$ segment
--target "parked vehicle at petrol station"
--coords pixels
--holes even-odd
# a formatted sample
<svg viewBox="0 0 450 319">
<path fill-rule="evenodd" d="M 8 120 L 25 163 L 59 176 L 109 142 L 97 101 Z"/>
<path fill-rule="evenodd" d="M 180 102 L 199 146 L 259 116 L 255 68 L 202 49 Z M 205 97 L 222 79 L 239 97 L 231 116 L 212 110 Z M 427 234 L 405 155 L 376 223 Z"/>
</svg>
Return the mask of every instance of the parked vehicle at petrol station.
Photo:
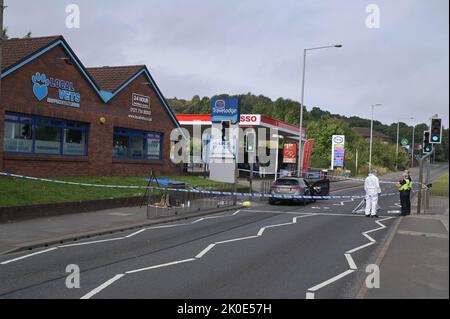
<svg viewBox="0 0 450 319">
<path fill-rule="evenodd" d="M 282 195 L 303 196 L 328 196 L 330 192 L 330 181 L 327 179 L 320 180 L 315 182 L 310 182 L 304 178 L 290 177 L 278 178 L 272 185 L 270 192 L 271 195 Z M 283 198 L 280 196 L 279 198 L 275 197 L 271 197 L 269 200 L 269 204 L 275 204 L 281 202 L 298 202 L 304 205 L 309 202 L 314 202 L 314 199 L 301 199 Z"/>
</svg>

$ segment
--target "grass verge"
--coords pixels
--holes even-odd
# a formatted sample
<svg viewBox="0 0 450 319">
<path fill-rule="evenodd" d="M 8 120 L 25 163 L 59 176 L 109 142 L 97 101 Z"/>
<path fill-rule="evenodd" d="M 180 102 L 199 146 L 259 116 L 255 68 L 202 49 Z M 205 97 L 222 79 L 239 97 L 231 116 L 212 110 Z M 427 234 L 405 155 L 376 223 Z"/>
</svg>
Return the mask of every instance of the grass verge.
<svg viewBox="0 0 450 319">
<path fill-rule="evenodd" d="M 433 183 L 432 191 L 432 195 L 437 196 L 449 196 L 449 173 L 447 170 L 447 173 L 446 173 L 440 177 L 434 182 Z"/>
<path fill-rule="evenodd" d="M 31 205 L 94 200 L 130 197 L 143 195 L 145 189 L 120 189 L 96 187 L 68 185 L 6 177 L 0 177 L 0 207 L 10 207 Z M 53 179 L 57 180 L 93 184 L 116 185 L 135 186 L 146 186 L 147 183 L 143 177 L 54 177 Z M 196 186 L 214 189 L 221 189 L 231 186 L 198 177 L 187 176 L 173 177 L 160 177 L 187 183 Z"/>
</svg>

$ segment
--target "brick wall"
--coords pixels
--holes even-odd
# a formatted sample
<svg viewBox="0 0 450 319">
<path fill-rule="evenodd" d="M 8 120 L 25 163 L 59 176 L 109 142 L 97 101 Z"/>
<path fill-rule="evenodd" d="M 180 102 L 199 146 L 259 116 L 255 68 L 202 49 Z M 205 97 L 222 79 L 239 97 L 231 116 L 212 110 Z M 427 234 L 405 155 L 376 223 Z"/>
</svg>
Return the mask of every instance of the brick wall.
<svg viewBox="0 0 450 319">
<path fill-rule="evenodd" d="M 65 50 L 58 46 L 2 79 L 0 109 L 0 169 L 5 172 L 35 176 L 128 176 L 147 175 L 151 168 L 155 169 L 158 175 L 181 175 L 181 167 L 172 163 L 169 158 L 170 148 L 170 143 L 169 139 L 171 130 L 176 127 L 170 118 L 156 93 L 150 86 L 145 84 L 149 81 L 144 75 L 140 76 L 110 101 L 106 105 L 86 80 L 75 64 L 69 65 L 62 58 L 67 57 Z M 87 158 L 51 156 L 7 154 L 3 152 L 4 115 L 7 111 L 79 121 L 89 123 L 88 148 L 88 154 Z M 115 127 L 130 128 L 145 131 L 151 131 L 163 133 L 163 161 L 158 161 L 145 160 L 141 161 L 117 160 L 112 158 L 113 131 Z M 44 73 L 49 77 L 70 81 L 74 83 L 75 90 L 81 93 L 80 108 L 75 108 L 50 104 L 44 100 L 39 102 L 33 94 L 31 77 L 37 72 Z M 132 93 L 150 96 L 153 122 L 128 118 L 132 101 Z M 49 96 L 57 97 L 56 89 L 49 88 Z M 106 124 L 100 124 L 100 117 L 106 117 Z"/>
</svg>

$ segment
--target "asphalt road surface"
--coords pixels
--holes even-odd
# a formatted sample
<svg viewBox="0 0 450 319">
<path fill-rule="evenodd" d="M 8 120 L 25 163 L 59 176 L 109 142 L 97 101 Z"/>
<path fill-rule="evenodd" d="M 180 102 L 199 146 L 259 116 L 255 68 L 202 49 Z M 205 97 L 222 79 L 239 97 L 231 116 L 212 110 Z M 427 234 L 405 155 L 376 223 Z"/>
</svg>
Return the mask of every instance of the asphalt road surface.
<svg viewBox="0 0 450 319">
<path fill-rule="evenodd" d="M 379 204 L 381 208 L 378 219 L 351 213 L 361 200 L 332 200 L 320 201 L 303 206 L 290 204 L 276 205 L 262 205 L 236 211 L 231 211 L 205 217 L 110 235 L 34 251 L 0 256 L 0 298 L 175 298 L 179 299 L 212 298 L 264 299 L 269 298 L 354 298 L 368 275 L 366 267 L 374 262 L 399 214 L 399 198 L 395 196 L 380 197 Z M 80 270 L 80 287 L 68 289 L 66 283 L 75 283 L 66 271 L 69 265 L 76 265 Z M 334 194 L 360 195 L 364 192 L 361 187 L 340 191 Z M 382 184 L 383 193 L 396 191 L 394 185 Z"/>
</svg>

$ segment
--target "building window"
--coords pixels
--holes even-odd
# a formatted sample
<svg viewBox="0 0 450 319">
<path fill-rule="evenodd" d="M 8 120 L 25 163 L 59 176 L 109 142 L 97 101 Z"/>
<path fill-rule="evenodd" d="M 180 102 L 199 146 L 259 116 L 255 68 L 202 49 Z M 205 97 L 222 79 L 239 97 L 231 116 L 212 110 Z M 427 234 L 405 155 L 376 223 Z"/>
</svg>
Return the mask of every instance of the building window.
<svg viewBox="0 0 450 319">
<path fill-rule="evenodd" d="M 10 113 L 6 113 L 5 122 L 4 147 L 4 152 L 17 153 L 39 154 L 73 156 L 87 156 L 88 124 L 57 119 Z"/>
<path fill-rule="evenodd" d="M 114 131 L 113 146 L 113 157 L 120 159 L 154 160 L 161 160 L 162 156 L 162 133 L 146 132 L 120 128 L 116 128 Z"/>
</svg>

